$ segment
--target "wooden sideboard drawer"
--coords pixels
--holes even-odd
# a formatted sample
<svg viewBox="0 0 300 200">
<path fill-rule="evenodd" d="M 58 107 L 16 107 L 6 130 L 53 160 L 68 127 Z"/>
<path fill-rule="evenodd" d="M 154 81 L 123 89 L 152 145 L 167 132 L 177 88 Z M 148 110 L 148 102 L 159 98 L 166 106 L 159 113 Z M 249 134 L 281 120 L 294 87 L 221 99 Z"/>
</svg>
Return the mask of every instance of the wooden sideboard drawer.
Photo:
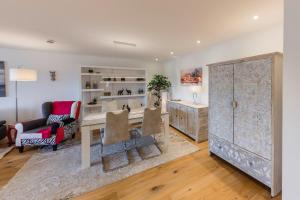
<svg viewBox="0 0 300 200">
<path fill-rule="evenodd" d="M 213 135 L 209 135 L 209 144 L 210 152 L 214 153 L 243 171 L 263 183 L 270 187 L 272 182 L 271 177 L 272 169 L 271 165 L 271 161 L 254 154 L 243 149 L 234 144 L 230 143 L 225 140 Z"/>
</svg>

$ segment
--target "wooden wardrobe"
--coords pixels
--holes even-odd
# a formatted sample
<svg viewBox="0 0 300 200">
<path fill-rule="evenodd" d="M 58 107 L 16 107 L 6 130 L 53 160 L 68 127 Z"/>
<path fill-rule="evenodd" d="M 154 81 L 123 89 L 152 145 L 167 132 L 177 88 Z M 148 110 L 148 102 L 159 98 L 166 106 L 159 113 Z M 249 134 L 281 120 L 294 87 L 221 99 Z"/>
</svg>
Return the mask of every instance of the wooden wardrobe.
<svg viewBox="0 0 300 200">
<path fill-rule="evenodd" d="M 266 185 L 271 188 L 271 195 L 275 196 L 281 191 L 282 173 L 282 90 L 282 53 L 267 54 L 235 60 L 212 64 L 208 65 L 209 71 L 209 151 L 225 160 Z"/>
</svg>

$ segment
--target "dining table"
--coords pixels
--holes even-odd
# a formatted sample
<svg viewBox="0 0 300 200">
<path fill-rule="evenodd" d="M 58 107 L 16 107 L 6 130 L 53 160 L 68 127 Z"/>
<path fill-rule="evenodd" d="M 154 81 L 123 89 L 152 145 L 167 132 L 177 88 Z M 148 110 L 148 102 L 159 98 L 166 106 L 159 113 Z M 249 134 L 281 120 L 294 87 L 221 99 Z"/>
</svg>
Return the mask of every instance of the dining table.
<svg viewBox="0 0 300 200">
<path fill-rule="evenodd" d="M 88 113 L 82 118 L 80 126 L 81 132 L 81 168 L 84 169 L 89 168 L 91 165 L 91 145 L 93 137 L 93 134 L 92 134 L 94 130 L 99 130 L 103 128 L 105 128 L 106 122 L 106 113 Z M 163 145 L 162 147 L 164 153 L 168 150 L 169 140 L 169 113 L 166 111 L 162 111 L 161 115 L 163 126 Z M 132 110 L 129 114 L 128 118 L 129 124 L 131 124 L 142 123 L 143 119 L 144 111 L 143 109 L 139 109 L 135 110 Z"/>
</svg>

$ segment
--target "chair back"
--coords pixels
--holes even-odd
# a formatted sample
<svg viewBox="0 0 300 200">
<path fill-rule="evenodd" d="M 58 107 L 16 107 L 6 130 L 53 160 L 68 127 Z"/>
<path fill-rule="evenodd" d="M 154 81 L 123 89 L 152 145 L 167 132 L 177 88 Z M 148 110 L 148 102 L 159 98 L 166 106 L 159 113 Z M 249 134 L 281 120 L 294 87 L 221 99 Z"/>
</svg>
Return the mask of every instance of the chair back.
<svg viewBox="0 0 300 200">
<path fill-rule="evenodd" d="M 153 135 L 156 134 L 161 133 L 161 126 L 162 122 L 161 115 L 161 107 L 160 107 L 153 109 L 147 108 L 144 110 L 144 114 L 142 126 L 142 132 L 143 136 Z"/>
<path fill-rule="evenodd" d="M 71 118 L 79 119 L 81 105 L 81 101 L 55 101 L 53 102 L 46 102 L 42 104 L 42 113 L 44 118 L 48 118 L 50 114 L 59 115 L 70 115 Z"/>
<path fill-rule="evenodd" d="M 117 143 L 128 140 L 130 137 L 128 129 L 128 112 L 129 111 L 125 110 L 118 113 L 108 112 L 106 114 L 106 126 L 103 137 L 102 142 L 104 145 L 108 145 Z"/>
</svg>

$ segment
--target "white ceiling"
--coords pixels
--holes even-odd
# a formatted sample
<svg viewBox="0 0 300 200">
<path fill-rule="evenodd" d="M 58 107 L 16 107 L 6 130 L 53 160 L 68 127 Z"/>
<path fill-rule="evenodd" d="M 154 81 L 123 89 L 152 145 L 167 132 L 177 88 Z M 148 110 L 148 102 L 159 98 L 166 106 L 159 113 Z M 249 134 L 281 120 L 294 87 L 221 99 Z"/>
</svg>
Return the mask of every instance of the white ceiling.
<svg viewBox="0 0 300 200">
<path fill-rule="evenodd" d="M 283 0 L 1 0 L 0 25 L 0 46 L 8 47 L 66 52 L 108 56 L 129 57 L 141 59 L 152 60 L 157 57 L 161 60 L 171 59 L 170 51 L 174 51 L 175 56 L 186 54 L 215 43 L 235 37 L 241 34 L 257 30 L 275 24 L 283 22 Z M 137 47 L 120 46 L 112 43 L 115 40 L 137 44 Z M 46 44 L 47 39 L 57 40 L 56 44 Z M 253 20 L 253 15 L 259 15 L 259 20 Z M 201 44 L 197 45 L 196 40 L 201 40 Z"/>
</svg>

